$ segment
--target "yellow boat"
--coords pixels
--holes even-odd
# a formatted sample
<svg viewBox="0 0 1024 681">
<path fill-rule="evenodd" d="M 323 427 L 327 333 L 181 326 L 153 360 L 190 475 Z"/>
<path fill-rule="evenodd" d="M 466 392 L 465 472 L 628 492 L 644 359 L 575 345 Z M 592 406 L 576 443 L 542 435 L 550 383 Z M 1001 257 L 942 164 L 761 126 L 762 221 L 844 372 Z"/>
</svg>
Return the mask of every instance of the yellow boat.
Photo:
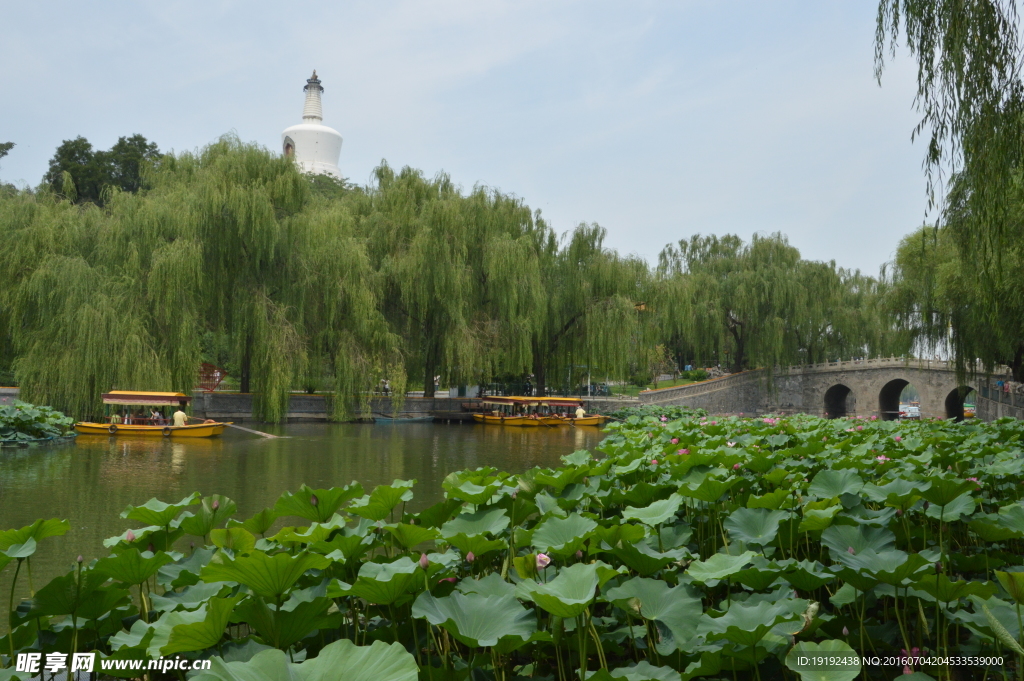
<svg viewBox="0 0 1024 681">
<path fill-rule="evenodd" d="M 106 435 L 110 436 L 127 435 L 135 436 L 204 438 L 220 435 L 231 422 L 217 422 L 210 420 L 198 423 L 175 426 L 168 423 L 154 423 L 154 419 L 147 416 L 131 416 L 131 410 L 126 410 L 126 415 L 123 419 L 119 414 L 110 414 L 109 405 L 132 407 L 159 407 L 163 413 L 169 411 L 169 407 L 184 407 L 191 401 L 191 397 L 183 393 L 126 391 L 112 391 L 102 395 L 103 403 L 107 406 L 107 422 L 79 422 L 74 426 L 77 432 L 84 435 Z M 162 420 L 170 414 L 162 413 Z"/>
<path fill-rule="evenodd" d="M 608 419 L 604 416 L 593 414 L 578 418 L 574 415 L 576 408 L 582 407 L 582 400 L 575 398 L 545 398 L 513 396 L 511 397 L 494 397 L 483 400 L 481 404 L 491 408 L 489 413 L 474 413 L 474 420 L 479 423 L 520 427 L 600 426 Z"/>
</svg>

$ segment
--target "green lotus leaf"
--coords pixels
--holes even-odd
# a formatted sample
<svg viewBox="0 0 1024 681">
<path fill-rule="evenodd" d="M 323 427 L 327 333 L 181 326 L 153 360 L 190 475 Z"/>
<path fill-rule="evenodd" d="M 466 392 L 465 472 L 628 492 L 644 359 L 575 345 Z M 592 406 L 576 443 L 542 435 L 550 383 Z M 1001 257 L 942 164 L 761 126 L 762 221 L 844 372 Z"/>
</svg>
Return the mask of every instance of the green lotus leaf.
<svg viewBox="0 0 1024 681">
<path fill-rule="evenodd" d="M 757 554 L 751 550 L 735 556 L 717 553 L 704 561 L 695 561 L 689 565 L 686 571 L 695 581 L 702 583 L 724 579 L 738 572 L 748 565 Z"/>
<path fill-rule="evenodd" d="M 931 505 L 925 512 L 928 517 L 939 519 L 944 522 L 955 522 L 961 519 L 962 516 L 968 516 L 974 513 L 976 507 L 976 503 L 970 493 L 964 493 L 954 499 L 944 506 Z"/>
<path fill-rule="evenodd" d="M 47 538 L 55 536 L 61 536 L 68 532 L 70 528 L 69 520 L 61 520 L 54 518 L 45 520 L 39 519 L 30 525 L 17 529 L 11 529 L 0 532 L 0 552 L 5 552 L 15 545 L 24 545 L 30 538 L 37 543 Z"/>
<path fill-rule="evenodd" d="M 723 524 L 725 528 L 733 538 L 751 544 L 763 546 L 771 543 L 778 533 L 780 521 L 791 515 L 787 512 L 778 510 L 770 511 L 763 508 L 752 509 L 748 508 L 741 508 L 732 512 L 725 520 Z"/>
<path fill-rule="evenodd" d="M 415 515 L 419 525 L 425 527 L 438 528 L 452 517 L 452 515 L 462 507 L 463 501 L 456 499 L 445 499 L 445 500 L 431 506 Z"/>
<path fill-rule="evenodd" d="M 720 498 L 734 486 L 740 482 L 740 479 L 734 477 L 723 481 L 709 477 L 707 477 L 698 486 L 681 486 L 679 492 L 681 495 L 709 503 L 717 502 Z"/>
<path fill-rule="evenodd" d="M 747 508 L 765 508 L 771 510 L 776 510 L 795 506 L 796 502 L 790 490 L 784 489 L 778 489 L 759 496 L 749 496 L 746 504 Z"/>
<path fill-rule="evenodd" d="M 793 614 L 791 609 L 785 601 L 772 603 L 765 601 L 755 603 L 735 602 L 722 617 L 702 619 L 698 630 L 707 630 L 707 641 L 725 639 L 742 646 L 755 647 L 773 627 L 782 622 L 800 620 L 799 614 Z"/>
<path fill-rule="evenodd" d="M 821 499 L 839 497 L 843 494 L 858 494 L 864 486 L 864 482 L 855 470 L 851 469 L 832 470 L 826 469 L 817 473 L 808 488 L 808 493 Z"/>
<path fill-rule="evenodd" d="M 555 578 L 545 583 L 537 583 L 530 579 L 525 579 L 517 585 L 517 596 L 522 599 L 532 601 L 546 611 L 558 617 L 571 618 L 580 615 L 596 597 L 596 589 L 619 572 L 602 562 L 598 561 L 594 563 L 580 563 L 560 569 Z"/>
<path fill-rule="evenodd" d="M 88 569 L 82 569 L 80 582 L 75 570 L 52 580 L 40 589 L 33 598 L 29 617 L 70 615 L 76 614 L 85 619 L 95 619 L 107 613 L 118 604 L 126 603 L 128 599 L 128 591 L 117 587 L 103 585 L 108 579 L 107 575 Z"/>
<path fill-rule="evenodd" d="M 171 628 L 166 644 L 160 647 L 160 655 L 167 655 L 180 652 L 198 651 L 211 648 L 220 642 L 235 605 L 243 596 L 237 596 L 230 598 L 212 598 L 203 607 L 196 611 L 205 614 L 201 621 L 184 622 L 176 624 Z M 154 640 L 160 639 L 160 626 Z M 172 613 L 161 618 L 170 617 L 180 613 Z"/>
<path fill-rule="evenodd" d="M 798 527 L 798 532 L 822 531 L 831 526 L 835 515 L 843 508 L 837 505 L 822 509 L 805 509 L 800 523 Z"/>
<path fill-rule="evenodd" d="M 613 554 L 628 567 L 643 576 L 648 576 L 690 554 L 686 549 L 663 552 L 658 552 L 647 542 L 642 541 L 635 544 L 622 543 L 611 549 L 602 549 Z"/>
<path fill-rule="evenodd" d="M 967 492 L 974 491 L 977 486 L 976 482 L 947 477 L 931 476 L 926 479 L 931 484 L 928 488 L 922 489 L 921 496 L 929 502 L 940 507 L 948 505 L 958 497 Z"/>
<path fill-rule="evenodd" d="M 1019 502 L 1005 507 L 1001 507 L 998 512 L 998 517 L 1000 525 L 1015 533 L 1016 536 L 1024 535 L 1024 507 Z"/>
<path fill-rule="evenodd" d="M 925 574 L 914 584 L 914 588 L 929 594 L 941 602 L 948 603 L 974 595 L 987 599 L 995 593 L 997 587 L 991 582 L 983 582 L 958 580 L 954 582 L 944 575 Z M 997 578 L 1000 573 L 996 572 Z"/>
<path fill-rule="evenodd" d="M 766 566 L 762 567 L 754 566 L 749 568 L 743 569 L 731 576 L 731 581 L 744 585 L 755 591 L 762 591 L 767 589 L 778 580 L 783 571 L 774 566 Z"/>
<path fill-rule="evenodd" d="M 255 535 L 265 536 L 279 516 L 272 508 L 264 509 L 248 519 L 240 523 L 234 520 L 228 520 L 227 527 L 240 526 Z"/>
<path fill-rule="evenodd" d="M 195 584 L 200 581 L 199 574 L 203 566 L 210 562 L 217 550 L 209 548 L 198 548 L 190 556 L 184 557 L 172 563 L 166 564 L 159 569 L 157 579 L 159 583 L 167 589 L 174 589 Z"/>
<path fill-rule="evenodd" d="M 508 543 L 501 540 L 491 540 L 483 535 L 476 535 L 468 536 L 464 533 L 458 533 L 458 534 L 446 537 L 445 541 L 459 549 L 463 556 L 467 556 L 471 552 L 476 556 L 481 556 L 488 552 L 506 549 L 508 548 Z"/>
<path fill-rule="evenodd" d="M 200 672 L 191 677 L 192 681 L 299 681 L 297 665 L 290 663 L 287 655 L 282 651 L 275 649 L 259 651 L 249 660 L 244 662 L 238 661 L 226 662 L 220 658 L 215 656 L 211 658 L 211 668 Z"/>
<path fill-rule="evenodd" d="M 297 677 L 299 681 L 335 681 L 341 679 L 345 681 L 417 681 L 418 669 L 415 659 L 400 642 L 389 644 L 375 640 L 371 646 L 357 646 L 347 639 L 342 639 L 324 647 L 316 657 L 297 665 Z"/>
<path fill-rule="evenodd" d="M 665 581 L 638 577 L 627 580 L 603 593 L 604 598 L 630 614 L 661 623 L 669 635 L 663 635 L 657 647 L 660 654 L 669 654 L 677 650 L 684 650 L 696 633 L 696 627 L 702 612 L 702 604 L 698 593 L 689 585 L 669 586 Z"/>
<path fill-rule="evenodd" d="M 214 582 L 208 583 L 200 582 L 181 591 L 168 591 L 162 595 L 154 593 L 149 596 L 152 610 L 162 612 L 180 609 L 187 610 L 193 610 L 205 604 L 208 600 L 219 596 L 224 597 L 231 589 L 229 582 Z"/>
<path fill-rule="evenodd" d="M 591 673 L 586 677 L 587 681 L 613 681 L 617 680 L 626 681 L 679 681 L 680 673 L 670 667 L 660 667 L 654 666 L 643 660 L 632 666 L 615 668 L 606 672 L 602 670 Z"/>
<path fill-rule="evenodd" d="M 643 508 L 628 507 L 621 513 L 624 520 L 635 519 L 649 526 L 654 527 L 659 525 L 674 517 L 678 511 L 683 498 L 678 494 L 674 493 L 666 499 L 654 502 Z"/>
<path fill-rule="evenodd" d="M 878 553 L 869 548 L 858 554 L 840 555 L 841 561 L 846 565 L 870 576 L 884 583 L 897 587 L 907 586 L 912 579 L 925 568 L 932 566 L 934 562 L 920 553 L 909 554 L 898 550 L 890 550 Z"/>
<path fill-rule="evenodd" d="M 323 523 L 330 519 L 343 504 L 364 494 L 363 487 L 357 482 L 353 482 L 345 487 L 333 487 L 329 489 L 312 489 L 303 484 L 297 493 L 286 492 L 276 501 L 273 512 L 279 516 L 298 516 L 311 521 Z M 312 501 L 315 495 L 317 501 Z"/>
<path fill-rule="evenodd" d="M 354 501 L 347 509 L 350 514 L 355 515 L 377 521 L 387 518 L 399 503 L 411 500 L 413 496 L 411 487 L 415 484 L 415 480 L 404 481 L 395 479 L 391 485 L 379 485 L 368 495 Z"/>
<path fill-rule="evenodd" d="M 646 531 L 643 526 L 632 524 L 625 523 L 608 527 L 598 526 L 594 531 L 594 535 L 598 540 L 607 544 L 611 547 L 619 545 L 634 544 L 638 542 L 646 536 Z"/>
<path fill-rule="evenodd" d="M 103 542 L 104 547 L 109 548 L 123 544 L 145 550 L 146 546 L 150 543 L 156 544 L 157 535 L 166 532 L 163 526 L 152 525 L 147 527 L 125 530 L 122 534 L 104 539 Z M 133 534 L 135 538 L 129 542 L 128 537 L 129 531 Z M 159 541 L 160 545 L 163 546 L 165 542 Z"/>
<path fill-rule="evenodd" d="M 515 592 L 515 585 L 505 581 L 496 573 L 491 573 L 480 579 L 464 579 L 458 582 L 455 589 L 463 593 L 476 593 L 487 596 L 514 596 Z"/>
<path fill-rule="evenodd" d="M 801 561 L 787 568 L 783 574 L 783 578 L 790 583 L 793 587 L 802 591 L 812 591 L 836 579 L 835 574 L 825 570 L 823 565 L 816 561 Z"/>
<path fill-rule="evenodd" d="M 359 571 L 357 579 L 350 588 L 350 594 L 363 598 L 371 603 L 385 605 L 397 602 L 405 595 L 410 585 L 422 586 L 423 580 L 422 571 L 415 562 L 406 555 L 390 563 L 363 563 Z"/>
<path fill-rule="evenodd" d="M 148 525 L 169 526 L 182 510 L 197 503 L 200 497 L 199 492 L 195 492 L 175 504 L 163 503 L 154 497 L 141 506 L 129 506 L 121 513 L 121 517 L 142 522 Z"/>
<path fill-rule="evenodd" d="M 799 642 L 787 653 L 785 660 L 786 667 L 797 673 L 802 681 L 853 681 L 861 672 L 860 656 L 845 642 L 837 640 L 826 640 L 819 643 L 806 641 Z M 816 664 L 815 661 L 821 658 L 829 658 L 829 664 Z M 846 659 L 846 662 L 836 662 L 837 659 Z"/>
<path fill-rule="evenodd" d="M 589 518 L 585 518 L 576 513 L 573 513 L 566 518 L 549 517 L 537 527 L 532 536 L 532 544 L 539 552 L 565 556 L 575 554 L 589 537 L 598 524 Z"/>
<path fill-rule="evenodd" d="M 35 539 L 30 537 L 23 543 L 10 545 L 7 549 L 3 551 L 3 555 L 9 560 L 24 559 L 28 558 L 34 554 L 37 548 L 37 543 Z"/>
<path fill-rule="evenodd" d="M 996 571 L 995 573 L 999 582 L 1014 601 L 1018 604 L 1024 604 L 1024 572 L 1010 572 Z"/>
<path fill-rule="evenodd" d="M 343 532 L 347 529 L 345 520 L 339 514 L 335 514 L 324 523 L 314 522 L 309 527 L 284 527 L 268 539 L 282 544 L 293 543 L 308 545 L 327 540 L 339 530 Z"/>
<path fill-rule="evenodd" d="M 249 532 L 241 527 L 233 527 L 224 529 L 214 529 L 210 531 L 210 535 L 211 543 L 220 548 L 224 548 L 229 549 L 236 554 L 243 554 L 251 552 L 255 548 L 256 542 L 256 538 Z"/>
<path fill-rule="evenodd" d="M 479 505 L 487 503 L 502 486 L 500 481 L 493 481 L 483 485 L 477 484 L 471 481 L 461 479 L 458 473 L 452 473 L 446 477 L 442 484 L 449 499 L 454 499 Z"/>
<path fill-rule="evenodd" d="M 897 478 L 885 485 L 877 486 L 870 484 L 864 486 L 862 493 L 869 500 L 906 511 L 920 498 L 923 491 L 930 487 L 930 483 L 919 481 L 912 481 L 901 478 Z"/>
<path fill-rule="evenodd" d="M 280 609 L 273 605 L 269 605 L 260 597 L 248 599 L 235 609 L 235 615 L 239 620 L 248 624 L 259 633 L 264 642 L 282 650 L 287 649 L 317 629 L 328 628 L 329 624 L 325 615 L 331 604 L 331 599 L 324 595 L 307 599 L 291 599 Z M 320 589 L 325 595 L 327 589 Z"/>
<path fill-rule="evenodd" d="M 1015 538 L 1020 536 L 1020 532 L 1006 527 L 1000 522 L 1000 516 L 993 514 L 986 514 L 980 517 L 977 514 L 968 524 L 971 530 L 978 534 L 981 539 L 986 542 L 991 543 L 1003 541 L 1007 539 Z"/>
<path fill-rule="evenodd" d="M 131 585 L 140 584 L 155 574 L 164 565 L 173 562 L 173 558 L 166 553 L 160 552 L 147 556 L 136 549 L 128 549 L 119 554 L 106 557 L 98 560 L 94 567 L 96 571 L 107 576 L 116 581 Z"/>
<path fill-rule="evenodd" d="M 217 553 L 213 558 L 200 572 L 201 579 L 206 582 L 227 581 L 236 582 L 246 585 L 257 595 L 270 599 L 277 599 L 287 591 L 309 569 L 325 569 L 331 562 L 323 556 L 315 553 L 303 552 L 293 556 L 286 553 L 270 555 L 260 552 L 255 552 L 250 555 L 244 555 L 233 559 L 222 553 Z"/>
<path fill-rule="evenodd" d="M 525 644 L 537 629 L 536 616 L 520 604 L 511 593 L 501 596 L 454 591 L 449 597 L 436 598 L 429 592 L 422 592 L 412 606 L 412 617 L 427 619 L 432 625 L 444 627 L 460 642 L 471 647 L 492 647 L 500 654 L 508 654 Z"/>
<path fill-rule="evenodd" d="M 877 552 L 883 552 L 895 546 L 895 535 L 887 529 L 858 525 L 833 525 L 822 532 L 821 543 L 829 549 L 834 557 L 848 552 L 851 547 L 857 554 L 869 549 Z"/>
<path fill-rule="evenodd" d="M 186 533 L 194 536 L 205 537 L 210 531 L 224 523 L 236 512 L 237 506 L 235 502 L 227 497 L 220 495 L 212 495 L 202 499 L 200 507 L 196 513 L 183 516 L 178 522 L 178 526 Z"/>
<path fill-rule="evenodd" d="M 406 549 L 410 549 L 420 544 L 430 541 L 436 540 L 440 535 L 437 529 L 432 527 L 426 527 L 419 525 L 412 525 L 405 523 L 398 523 L 398 524 L 386 526 L 384 529 L 393 536 L 395 541 Z"/>
<path fill-rule="evenodd" d="M 510 520 L 504 509 L 495 507 L 476 511 L 472 513 L 464 513 L 456 516 L 441 526 L 441 534 L 446 537 L 460 533 L 464 533 L 468 536 L 483 534 L 497 535 L 510 526 Z"/>
</svg>

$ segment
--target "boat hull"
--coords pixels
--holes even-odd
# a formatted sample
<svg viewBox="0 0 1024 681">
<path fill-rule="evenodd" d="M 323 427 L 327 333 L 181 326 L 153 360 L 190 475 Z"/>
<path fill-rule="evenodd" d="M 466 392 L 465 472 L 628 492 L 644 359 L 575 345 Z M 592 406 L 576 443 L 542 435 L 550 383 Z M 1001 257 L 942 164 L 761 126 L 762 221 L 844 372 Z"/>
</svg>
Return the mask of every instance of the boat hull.
<svg viewBox="0 0 1024 681">
<path fill-rule="evenodd" d="M 202 438 L 220 435 L 229 423 L 209 423 L 179 426 L 133 425 L 80 422 L 75 425 L 76 431 L 81 434 L 116 436 L 140 436 L 182 438 Z"/>
<path fill-rule="evenodd" d="M 522 416 L 503 417 L 484 414 L 474 414 L 474 420 L 479 423 L 520 427 L 533 427 L 546 426 L 550 427 L 565 426 L 602 426 L 608 417 L 599 415 L 576 418 L 568 418 L 564 419 L 552 417 L 548 417 L 536 419 Z"/>
<path fill-rule="evenodd" d="M 548 417 L 544 419 L 545 425 L 558 426 L 602 426 L 607 419 L 607 417 L 599 415 L 587 416 L 580 418 L 562 418 Z"/>
</svg>

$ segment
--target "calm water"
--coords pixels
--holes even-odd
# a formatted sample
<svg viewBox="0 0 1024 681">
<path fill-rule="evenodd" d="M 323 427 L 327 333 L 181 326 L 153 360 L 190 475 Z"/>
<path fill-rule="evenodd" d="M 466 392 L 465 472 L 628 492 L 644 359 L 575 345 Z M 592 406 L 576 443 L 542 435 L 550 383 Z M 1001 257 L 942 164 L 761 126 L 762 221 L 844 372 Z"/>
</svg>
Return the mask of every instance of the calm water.
<svg viewBox="0 0 1024 681">
<path fill-rule="evenodd" d="M 222 437 L 189 441 L 122 437 L 80 436 L 74 444 L 47 449 L 0 450 L 0 529 L 21 527 L 41 517 L 67 518 L 73 527 L 65 537 L 45 539 L 32 562 L 36 588 L 69 567 L 79 553 L 87 560 L 107 554 L 101 541 L 141 524 L 118 517 L 127 505 L 139 505 L 153 497 L 174 503 L 193 491 L 224 494 L 237 501 L 240 520 L 273 504 L 283 491 L 296 490 L 303 483 L 315 488 L 337 486 L 359 481 L 369 493 L 374 485 L 391 483 L 395 478 L 418 480 L 408 510 L 418 510 L 442 499 L 441 481 L 450 472 L 487 465 L 515 473 L 536 466 L 558 466 L 558 457 L 579 449 L 593 449 L 603 435 L 597 428 L 512 428 L 478 425 L 412 423 L 386 425 L 348 424 L 294 424 L 258 427 L 288 439 L 267 439 L 230 429 Z M 0 590 L 9 584 L 10 569 L 0 579 Z"/>
</svg>

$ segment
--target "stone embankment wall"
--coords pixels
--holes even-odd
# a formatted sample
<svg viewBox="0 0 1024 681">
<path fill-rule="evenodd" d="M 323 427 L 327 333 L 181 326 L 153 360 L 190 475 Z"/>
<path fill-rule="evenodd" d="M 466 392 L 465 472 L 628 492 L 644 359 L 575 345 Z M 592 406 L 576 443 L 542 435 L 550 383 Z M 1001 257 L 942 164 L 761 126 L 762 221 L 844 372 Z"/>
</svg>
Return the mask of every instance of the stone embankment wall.
<svg viewBox="0 0 1024 681">
<path fill-rule="evenodd" d="M 977 389 L 976 400 L 977 414 L 978 418 L 988 421 L 1003 417 L 1011 417 L 1024 420 L 1024 393 L 1019 384 L 1011 385 L 1011 391 L 999 386 L 992 380 L 981 382 Z"/>
<path fill-rule="evenodd" d="M 640 401 L 644 404 L 683 406 L 704 409 L 712 414 L 751 414 L 762 413 L 767 410 L 767 403 L 763 384 L 765 379 L 763 372 L 749 371 L 687 385 L 641 392 Z"/>
</svg>

